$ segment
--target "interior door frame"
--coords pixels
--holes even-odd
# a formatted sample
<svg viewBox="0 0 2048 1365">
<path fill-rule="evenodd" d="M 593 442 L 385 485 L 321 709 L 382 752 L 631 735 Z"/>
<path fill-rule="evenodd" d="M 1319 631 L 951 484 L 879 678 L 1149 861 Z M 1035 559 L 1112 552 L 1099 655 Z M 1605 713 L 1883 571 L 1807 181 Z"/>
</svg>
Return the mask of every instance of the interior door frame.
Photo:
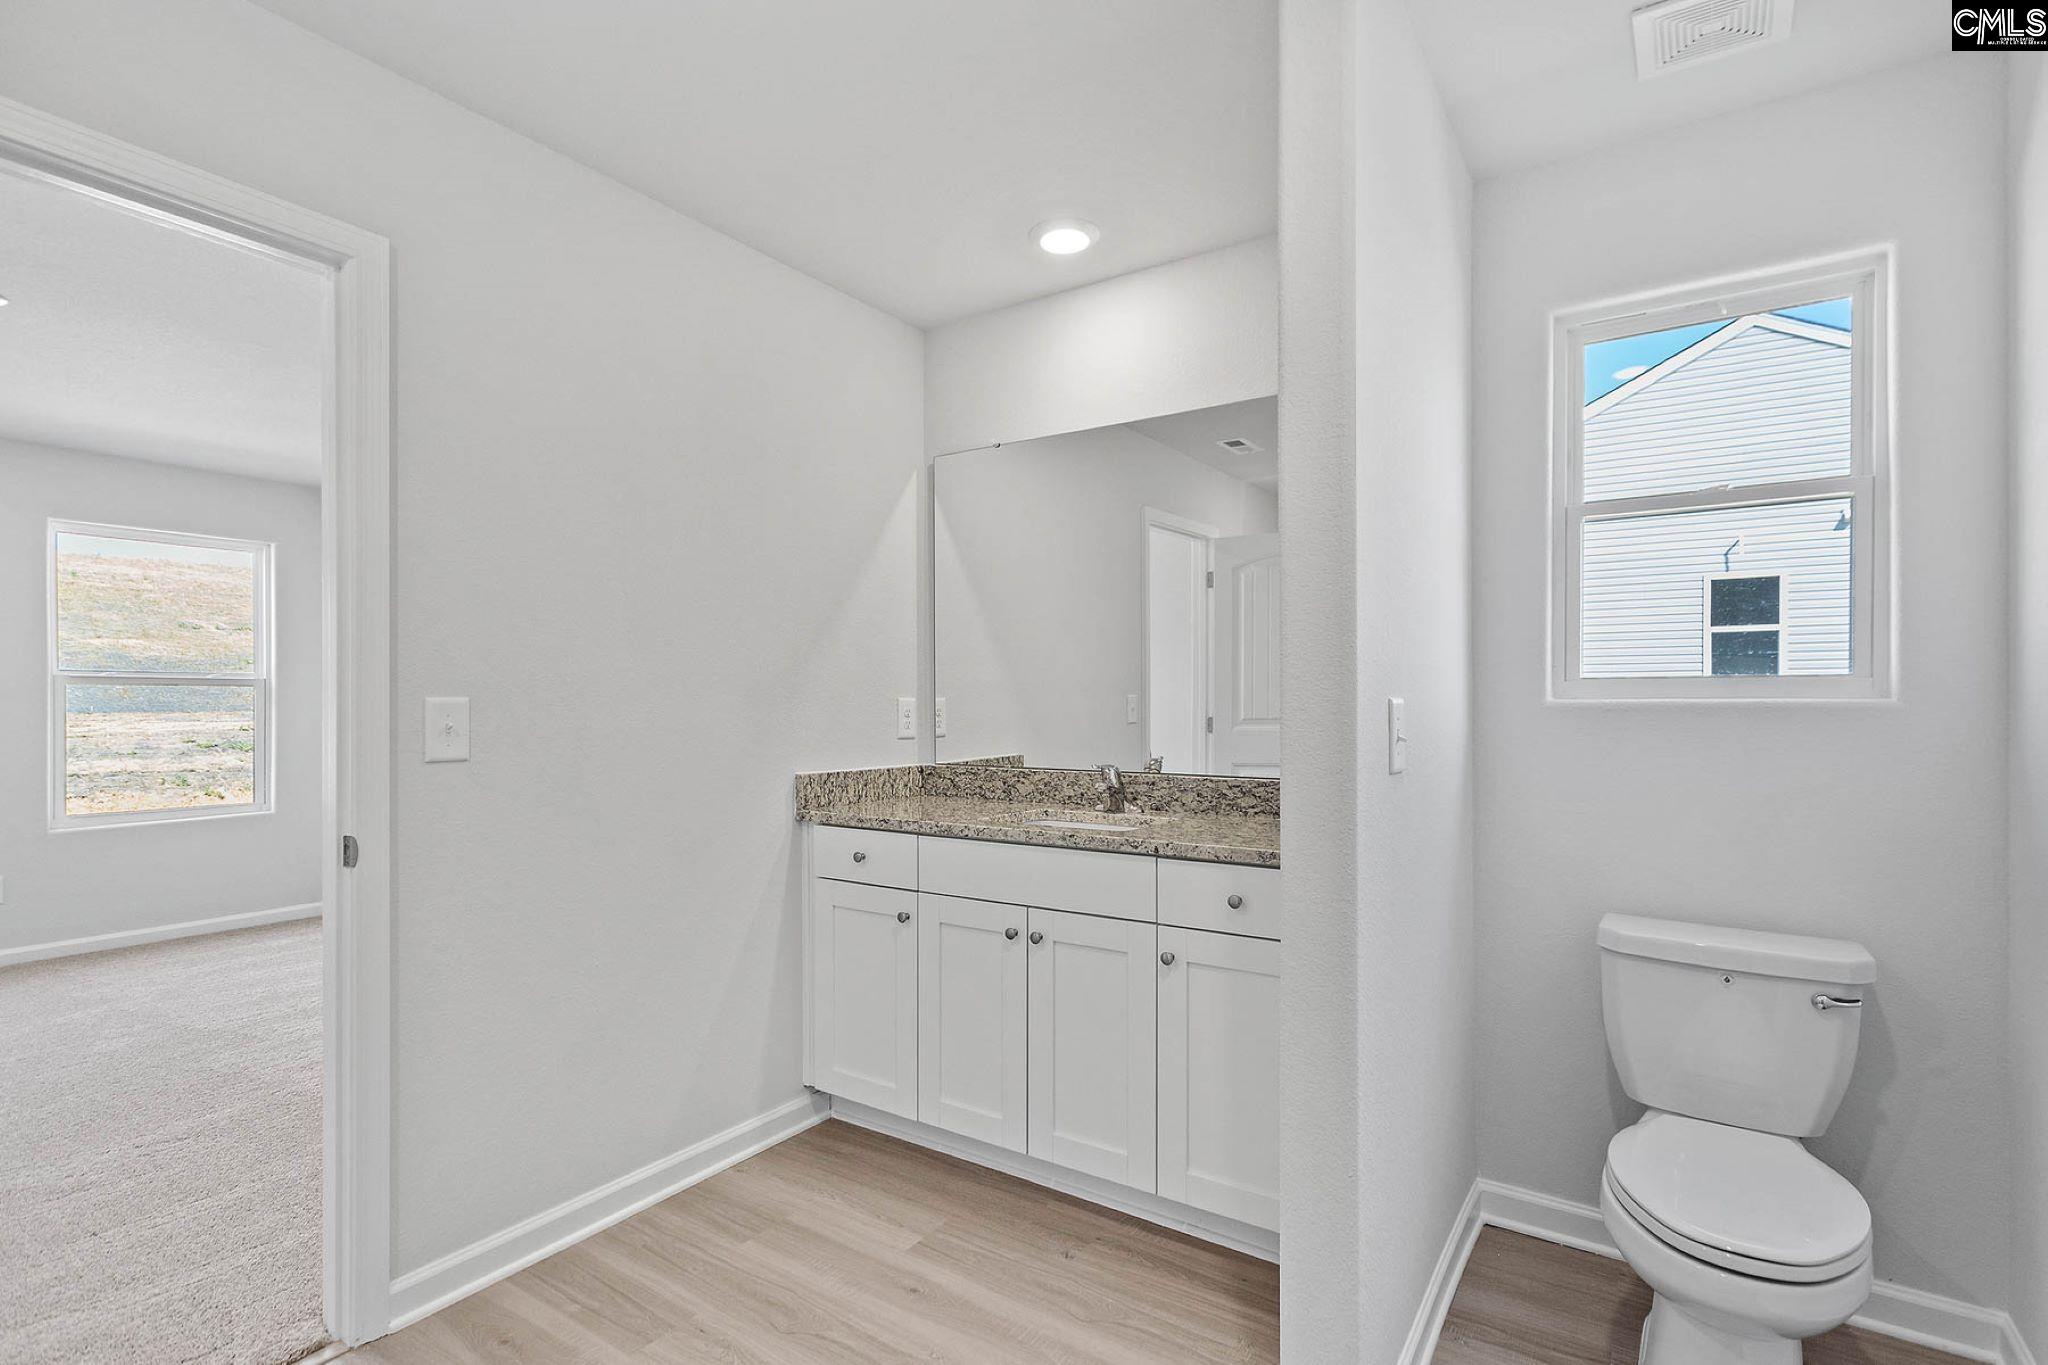
<svg viewBox="0 0 2048 1365">
<path fill-rule="evenodd" d="M 331 276 L 331 342 L 322 480 L 323 830 L 330 855 L 323 860 L 323 1307 L 329 1332 L 351 1347 L 383 1334 L 389 1327 L 391 1219 L 391 738 L 392 684 L 389 246 L 385 238 L 10 100 L 0 99 L 0 160 L 12 170 L 92 195 L 117 206 Z M 352 836 L 360 853 L 351 869 L 342 869 L 342 836 Z"/>
<path fill-rule="evenodd" d="M 1212 675 L 1214 666 L 1213 587 L 1213 542 L 1221 535 L 1220 528 L 1147 505 L 1142 509 L 1139 548 L 1140 588 L 1140 697 L 1139 720 L 1145 755 L 1151 757 L 1152 684 L 1150 631 L 1152 607 L 1150 552 L 1151 533 L 1156 526 L 1202 541 L 1203 569 L 1208 578 L 1201 609 L 1196 613 L 1202 640 L 1197 686 L 1200 694 L 1199 712 L 1213 723 Z M 1207 774 L 1212 766 L 1213 735 L 1205 731 L 1200 738 L 1201 774 Z"/>
</svg>

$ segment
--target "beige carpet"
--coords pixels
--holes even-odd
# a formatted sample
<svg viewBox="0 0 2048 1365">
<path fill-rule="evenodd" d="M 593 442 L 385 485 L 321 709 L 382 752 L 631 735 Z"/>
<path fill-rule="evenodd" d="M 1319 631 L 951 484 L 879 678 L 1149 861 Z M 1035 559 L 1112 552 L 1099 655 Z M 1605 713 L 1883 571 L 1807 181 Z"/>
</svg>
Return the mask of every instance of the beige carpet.
<svg viewBox="0 0 2048 1365">
<path fill-rule="evenodd" d="M 0 969 L 0 1363 L 160 1362 L 277 1365 L 306 1354 L 325 1340 L 321 1309 L 321 962 L 319 921 L 305 921 Z"/>
</svg>

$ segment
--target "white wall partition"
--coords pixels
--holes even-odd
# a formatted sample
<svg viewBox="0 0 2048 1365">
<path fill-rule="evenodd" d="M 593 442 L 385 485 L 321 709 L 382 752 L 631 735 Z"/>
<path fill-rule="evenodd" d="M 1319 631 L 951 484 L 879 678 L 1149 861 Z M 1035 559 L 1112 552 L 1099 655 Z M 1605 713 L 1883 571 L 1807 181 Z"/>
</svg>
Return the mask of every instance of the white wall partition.
<svg viewBox="0 0 2048 1365">
<path fill-rule="evenodd" d="M 1470 180 L 1402 6 L 1389 0 L 1309 0 L 1283 7 L 1281 531 L 1288 559 L 1283 612 L 1287 816 L 1282 837 L 1289 920 L 1283 965 L 1283 1353 L 1293 1360 L 1399 1360 L 1477 1169 L 1473 1147 L 1472 832 L 1468 624 L 1468 349 Z M 1383 723 L 1388 696 L 1406 698 L 1411 739 L 1408 771 L 1389 773 Z"/>
<path fill-rule="evenodd" d="M 1593 928 L 1609 909 L 1855 939 L 1875 953 L 1879 976 L 1850 1093 L 1816 1152 L 1860 1187 L 1874 1210 L 1878 1277 L 1987 1306 L 2005 1302 L 2010 1211 L 2004 980 L 1986 968 L 2005 954 L 2005 446 L 2004 101 L 1990 61 L 1944 57 L 1482 184 L 1476 209 L 1475 556 L 1479 806 L 1480 1162 L 1487 1177 L 1582 1203 L 1594 1203 L 1608 1137 L 1636 1115 L 1607 1063 Z M 1896 695 L 1892 701 L 1602 703 L 1545 701 L 1550 314 L 1746 271 L 1887 245 L 1895 252 Z"/>
<path fill-rule="evenodd" d="M 2048 1352 L 2048 996 L 2040 987 L 2048 975 L 2048 762 L 2048 384 L 2048 178 L 2048 57 L 2028 53 L 2003 59 L 2010 64 L 2010 215 L 2012 330 L 2007 372 L 2013 409 L 2011 526 L 2013 537 L 2010 816 L 2010 1081 L 2012 1088 L 2012 1204 L 2011 1313 L 2036 1355 Z"/>
<path fill-rule="evenodd" d="M 801 873 L 792 858 L 788 774 L 799 768 L 899 761 L 890 698 L 913 690 L 915 474 L 921 452 L 921 337 L 912 329 L 255 7 L 227 0 L 23 0 L 0 19 L 0 90 L 18 100 L 387 235 L 393 260 L 396 640 L 395 905 L 394 1272 L 439 1268 L 417 1292 L 470 1282 L 526 1245 L 498 1234 L 666 1158 L 742 1144 L 747 1126 L 799 1099 Z M 474 697 L 471 762 L 420 765 L 417 698 L 428 693 Z"/>
<path fill-rule="evenodd" d="M 5 913 L 0 915 L 0 962 L 134 941 L 192 922 L 227 920 L 222 929 L 276 913 L 317 914 L 326 849 L 320 835 L 321 559 L 319 488 L 0 440 L 0 620 L 7 633 L 0 654 L 0 712 L 18 722 L 0 727 L 0 868 L 7 879 Z M 272 673 L 275 788 L 269 812 L 208 819 L 52 831 L 48 782 L 47 523 L 53 517 L 273 543 L 276 641 Z"/>
</svg>

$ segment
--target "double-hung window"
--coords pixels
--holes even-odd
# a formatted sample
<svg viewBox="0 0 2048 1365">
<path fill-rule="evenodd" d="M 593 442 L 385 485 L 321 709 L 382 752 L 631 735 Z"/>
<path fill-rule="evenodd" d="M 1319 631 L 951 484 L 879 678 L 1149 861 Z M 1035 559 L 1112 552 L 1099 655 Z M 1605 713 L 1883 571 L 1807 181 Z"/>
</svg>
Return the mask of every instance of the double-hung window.
<svg viewBox="0 0 2048 1365">
<path fill-rule="evenodd" d="M 271 547 L 263 543 L 53 520 L 48 527 L 51 786 L 51 827 L 64 829 L 268 810 L 271 797 L 270 719 Z"/>
<path fill-rule="evenodd" d="M 1889 258 L 1872 254 L 1555 318 L 1551 642 L 1551 696 L 1567 699 L 1878 697 L 1889 695 L 1889 513 L 1886 378 Z"/>
</svg>

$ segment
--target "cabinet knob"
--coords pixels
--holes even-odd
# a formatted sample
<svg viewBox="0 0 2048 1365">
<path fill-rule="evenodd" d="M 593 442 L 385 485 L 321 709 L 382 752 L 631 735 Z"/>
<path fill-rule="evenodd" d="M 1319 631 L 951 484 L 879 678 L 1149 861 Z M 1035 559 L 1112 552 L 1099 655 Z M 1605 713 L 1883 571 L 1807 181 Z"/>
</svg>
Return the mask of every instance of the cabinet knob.
<svg viewBox="0 0 2048 1365">
<path fill-rule="evenodd" d="M 1164 965 L 1171 966 L 1175 960 L 1175 954 L 1170 951 L 1160 953 L 1160 962 Z"/>
<path fill-rule="evenodd" d="M 1015 940 L 1019 935 L 1019 929 L 1013 926 L 1006 928 L 1004 932 L 1006 940 Z"/>
<path fill-rule="evenodd" d="M 855 851 L 852 855 L 852 861 L 857 864 L 865 862 L 867 856 L 864 851 Z"/>
<path fill-rule="evenodd" d="M 1043 933 L 1038 931 L 1032 931 L 1029 936 L 1029 942 L 1035 945 L 1043 942 Z"/>
<path fill-rule="evenodd" d="M 1232 894 L 1227 898 L 1227 902 L 1228 907 L 1234 910 L 1242 908 L 1244 902 L 1242 896 L 1238 894 Z"/>
<path fill-rule="evenodd" d="M 911 918 L 911 914 L 908 910 L 897 912 L 896 918 L 899 923 L 907 923 Z"/>
</svg>

